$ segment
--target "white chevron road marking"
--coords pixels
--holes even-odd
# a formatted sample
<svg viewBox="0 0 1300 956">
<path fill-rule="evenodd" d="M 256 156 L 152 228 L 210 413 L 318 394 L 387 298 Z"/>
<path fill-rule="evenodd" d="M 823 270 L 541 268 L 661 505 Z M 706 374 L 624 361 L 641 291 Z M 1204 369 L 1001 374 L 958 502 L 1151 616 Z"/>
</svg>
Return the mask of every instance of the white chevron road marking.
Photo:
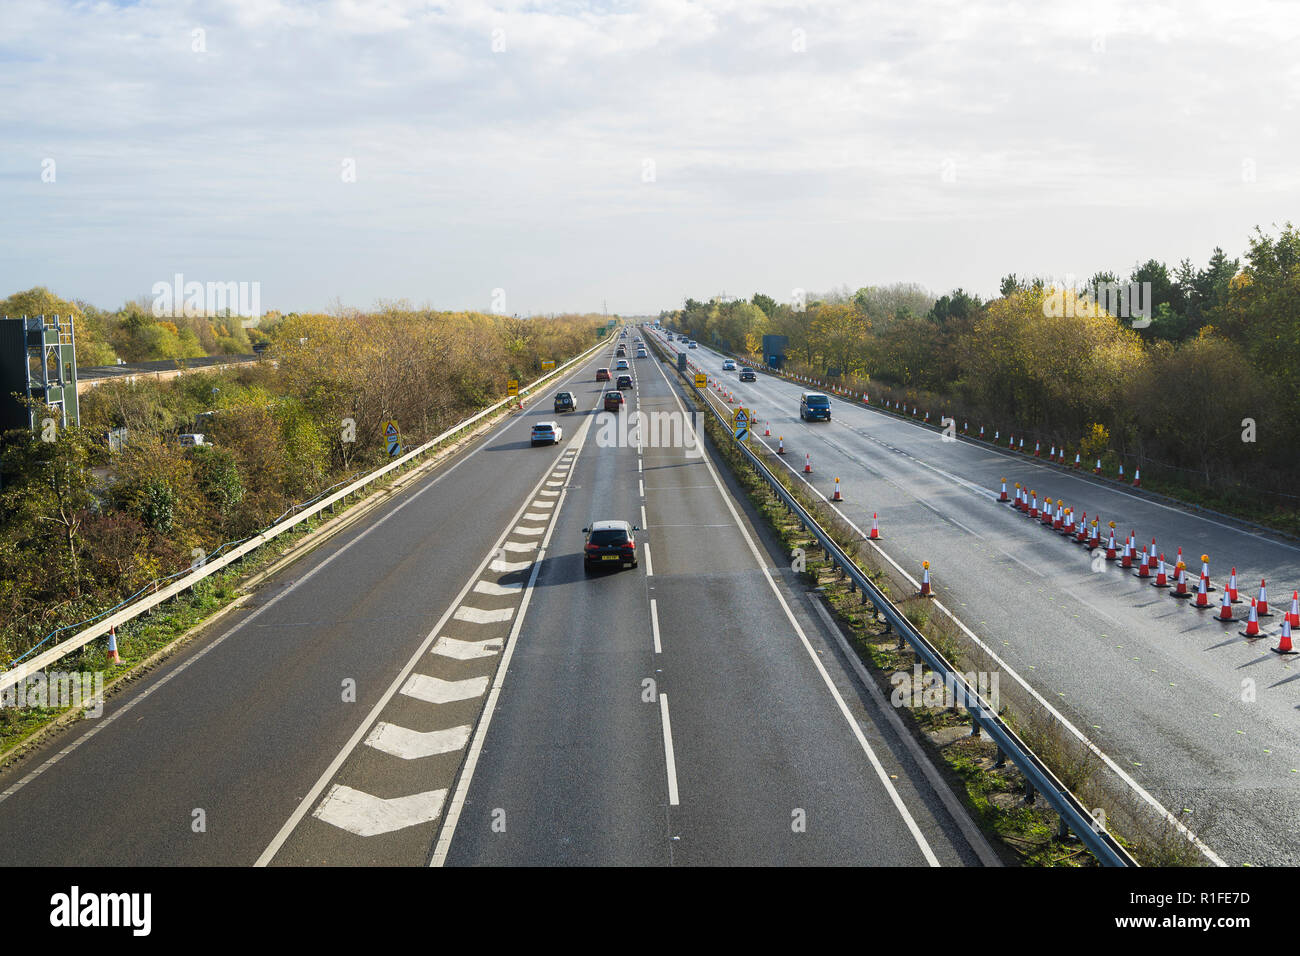
<svg viewBox="0 0 1300 956">
<path fill-rule="evenodd" d="M 503 546 L 505 551 L 517 553 L 524 553 L 537 550 L 538 545 L 536 541 L 530 542 L 505 542 Z"/>
<path fill-rule="evenodd" d="M 501 585 L 494 582 L 480 581 L 474 585 L 474 592 L 492 596 L 516 596 L 520 594 L 523 586 L 522 582 L 514 584 Z"/>
<path fill-rule="evenodd" d="M 476 624 L 496 623 L 510 620 L 513 616 L 515 608 L 508 608 L 488 610 L 462 605 L 456 609 L 453 615 L 454 619 Z"/>
<path fill-rule="evenodd" d="M 447 794 L 446 790 L 437 790 L 389 799 L 383 799 L 336 783 L 313 813 L 316 818 L 360 836 L 373 836 L 435 820 L 440 813 Z"/>
<path fill-rule="evenodd" d="M 519 525 L 515 527 L 511 533 L 529 536 L 540 536 L 545 530 L 545 526 L 532 527 Z"/>
<path fill-rule="evenodd" d="M 457 660 L 465 661 L 495 656 L 500 652 L 502 645 L 502 639 L 495 639 L 479 642 L 459 640 L 445 636 L 441 636 L 430 653 Z"/>
<path fill-rule="evenodd" d="M 466 725 L 423 733 L 386 722 L 380 722 L 365 741 L 366 745 L 399 758 L 408 760 L 447 753 L 462 749 L 468 741 L 472 728 Z"/>
<path fill-rule="evenodd" d="M 421 674 L 411 674 L 401 691 L 402 694 L 430 703 L 439 704 L 450 703 L 482 696 L 486 691 L 488 684 L 488 678 L 484 676 L 457 681 L 448 681 Z"/>
<path fill-rule="evenodd" d="M 527 569 L 534 563 L 530 561 L 518 562 L 509 562 L 499 559 L 494 559 L 489 566 L 491 571 L 495 573 L 510 573 L 522 571 Z"/>
<path fill-rule="evenodd" d="M 529 512 L 524 515 L 524 520 L 537 520 L 544 521 L 549 520 L 550 515 L 541 513 Z"/>
</svg>

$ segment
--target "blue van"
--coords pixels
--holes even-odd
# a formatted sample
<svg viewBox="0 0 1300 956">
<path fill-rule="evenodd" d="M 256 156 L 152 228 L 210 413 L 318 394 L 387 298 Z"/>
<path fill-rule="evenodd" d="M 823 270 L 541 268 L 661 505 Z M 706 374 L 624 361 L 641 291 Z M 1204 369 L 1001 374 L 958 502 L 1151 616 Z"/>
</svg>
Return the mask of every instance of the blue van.
<svg viewBox="0 0 1300 956">
<path fill-rule="evenodd" d="M 800 403 L 800 418 L 806 421 L 831 420 L 831 407 L 829 398 L 825 393 L 806 391 L 801 394 Z"/>
</svg>

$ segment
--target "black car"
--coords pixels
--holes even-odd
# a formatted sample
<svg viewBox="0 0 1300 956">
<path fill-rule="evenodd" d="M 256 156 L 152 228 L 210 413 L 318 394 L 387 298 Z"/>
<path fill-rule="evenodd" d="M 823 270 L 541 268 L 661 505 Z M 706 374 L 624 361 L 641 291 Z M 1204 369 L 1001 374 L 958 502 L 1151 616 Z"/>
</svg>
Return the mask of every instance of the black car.
<svg viewBox="0 0 1300 956">
<path fill-rule="evenodd" d="M 582 529 L 586 537 L 584 548 L 584 569 L 589 572 L 599 567 L 617 568 L 638 566 L 636 551 L 635 533 L 640 528 L 621 520 L 596 521 L 588 528 Z"/>
<path fill-rule="evenodd" d="M 574 398 L 571 392 L 565 391 L 557 392 L 554 398 L 554 412 L 572 412 L 575 408 Z"/>
<path fill-rule="evenodd" d="M 740 370 L 739 377 L 739 381 L 744 382 L 756 382 L 756 372 L 751 368 L 745 367 Z"/>
<path fill-rule="evenodd" d="M 618 375 L 616 382 L 616 388 L 620 390 L 625 389 L 633 389 L 634 387 L 633 381 L 631 375 Z"/>
</svg>

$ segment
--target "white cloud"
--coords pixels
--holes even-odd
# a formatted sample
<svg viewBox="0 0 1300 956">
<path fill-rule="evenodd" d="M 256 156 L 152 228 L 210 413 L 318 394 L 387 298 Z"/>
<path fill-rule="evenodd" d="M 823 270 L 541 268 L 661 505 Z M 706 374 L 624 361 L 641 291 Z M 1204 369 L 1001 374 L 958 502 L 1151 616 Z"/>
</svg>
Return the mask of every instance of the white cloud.
<svg viewBox="0 0 1300 956">
<path fill-rule="evenodd" d="M 772 290 L 906 280 L 992 291 L 1003 272 L 1088 274 L 1148 257 L 1203 260 L 1216 243 L 1238 253 L 1253 226 L 1291 217 L 1300 72 L 1290 52 L 1300 27 L 1296 5 L 1261 3 L 1155 5 L 1102 0 L 1072 5 L 985 2 L 912 4 L 655 0 L 609 3 L 230 0 L 225 3 L 53 3 L 7 0 L 0 46 L 0 203 L 12 228 L 0 240 L 0 292 L 41 284 L 110 306 L 174 272 L 262 282 L 264 303 L 285 309 L 403 297 L 448 306 L 485 306 L 492 287 L 507 286 L 516 309 L 614 308 L 651 311 L 720 287 Z M 58 161 L 57 183 L 40 182 L 42 158 Z M 356 160 L 357 182 L 341 181 L 343 160 Z"/>
</svg>

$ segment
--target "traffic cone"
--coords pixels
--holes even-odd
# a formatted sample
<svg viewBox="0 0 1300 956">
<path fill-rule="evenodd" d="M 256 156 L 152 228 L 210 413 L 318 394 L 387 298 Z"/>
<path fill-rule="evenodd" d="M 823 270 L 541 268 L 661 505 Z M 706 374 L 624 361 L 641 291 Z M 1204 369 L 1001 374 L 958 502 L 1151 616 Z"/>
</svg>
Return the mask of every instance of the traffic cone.
<svg viewBox="0 0 1300 956">
<path fill-rule="evenodd" d="M 1074 467 L 1077 468 L 1081 467 L 1081 457 L 1080 453 L 1076 453 L 1076 458 L 1074 463 Z"/>
<path fill-rule="evenodd" d="M 1124 467 L 1121 461 L 1118 467 L 1118 480 L 1123 481 L 1125 476 L 1124 475 Z"/>
<path fill-rule="evenodd" d="M 993 441 L 996 446 L 1000 440 L 1000 431 L 995 430 L 995 435 Z"/>
<path fill-rule="evenodd" d="M 1253 638 L 1261 636 L 1259 627 L 1258 616 L 1258 609 L 1256 600 L 1252 598 L 1250 612 L 1247 621 L 1246 630 L 1239 632 L 1243 637 Z"/>
<path fill-rule="evenodd" d="M 1065 520 L 1061 532 L 1065 535 L 1072 535 L 1075 530 L 1075 522 L 1072 508 L 1067 508 Z"/>
<path fill-rule="evenodd" d="M 1159 564 L 1156 579 L 1152 586 L 1163 589 L 1169 587 L 1165 562 L 1163 553 L 1159 557 Z"/>
<path fill-rule="evenodd" d="M 1133 536 L 1132 532 L 1125 543 L 1121 557 L 1121 562 L 1120 566 L 1125 569 L 1132 568 L 1133 544 Z"/>
<path fill-rule="evenodd" d="M 878 525 L 878 515 L 873 512 L 873 524 L 868 536 L 872 540 L 880 540 L 880 535 Z"/>
<path fill-rule="evenodd" d="M 1045 525 L 1049 525 L 1052 520 L 1053 499 L 1045 498 L 1043 508 L 1040 517 L 1040 521 Z"/>
<path fill-rule="evenodd" d="M 111 626 L 108 635 L 108 659 L 109 663 L 116 665 L 121 663 L 116 637 L 115 626 Z"/>
<path fill-rule="evenodd" d="M 1257 601 L 1258 611 L 1259 617 L 1264 617 L 1271 616 L 1268 606 L 1265 581 L 1261 579 L 1259 595 Z"/>
<path fill-rule="evenodd" d="M 1001 489 L 999 499 L 999 501 L 1004 503 L 1009 501 L 1005 477 L 1001 482 Z"/>
<path fill-rule="evenodd" d="M 765 426 L 764 437 L 770 437 L 770 422 L 765 422 Z"/>
<path fill-rule="evenodd" d="M 1177 575 L 1175 588 L 1171 595 L 1176 598 L 1189 598 L 1191 595 L 1187 588 L 1185 569 L 1185 564 L 1181 561 L 1176 564 Z"/>
<path fill-rule="evenodd" d="M 1201 576 L 1193 605 L 1199 609 L 1205 609 L 1209 608 L 1207 585 L 1207 577 Z"/>
<path fill-rule="evenodd" d="M 1279 646 L 1271 649 L 1276 653 L 1283 655 L 1293 655 L 1297 653 L 1292 647 L 1291 634 L 1292 625 L 1288 617 L 1284 617 L 1282 624 Z"/>
<path fill-rule="evenodd" d="M 1094 474 L 1099 475 L 1101 474 L 1101 463 L 1098 457 L 1094 469 Z"/>
<path fill-rule="evenodd" d="M 778 449 L 777 451 L 779 455 L 784 455 L 785 451 L 783 443 L 783 436 L 779 436 L 778 445 Z"/>
<path fill-rule="evenodd" d="M 985 438 L 985 430 L 983 425 L 980 426 L 979 438 L 982 442 Z"/>
<path fill-rule="evenodd" d="M 1052 527 L 1054 531 L 1060 532 L 1063 528 L 1065 518 L 1064 514 L 1067 510 L 1058 500 L 1058 505 Z"/>
<path fill-rule="evenodd" d="M 1243 600 L 1239 597 L 1236 579 L 1236 569 L 1234 566 L 1231 572 L 1230 579 L 1225 592 L 1229 597 L 1232 603 L 1239 603 Z"/>
<path fill-rule="evenodd" d="M 835 482 L 834 492 L 831 500 L 837 502 L 843 501 L 842 500 L 839 484 L 840 480 L 837 476 L 834 480 Z"/>
<path fill-rule="evenodd" d="M 1202 563 L 1201 577 L 1207 592 L 1212 592 L 1217 590 L 1211 583 L 1209 578 L 1208 555 L 1203 554 L 1201 557 Z"/>
<path fill-rule="evenodd" d="M 1019 451 L 1023 453 L 1024 451 L 1024 438 L 1022 437 L 1019 444 Z"/>
<path fill-rule="evenodd" d="M 1028 514 L 1032 518 L 1037 518 L 1039 514 L 1039 510 L 1035 491 L 1030 490 L 1031 500 L 1030 506 Z"/>
<path fill-rule="evenodd" d="M 920 589 L 920 596 L 927 597 L 932 595 L 928 560 L 923 562 L 923 578 Z"/>
<path fill-rule="evenodd" d="M 1300 627 L 1300 591 L 1293 591 L 1293 596 L 1290 610 L 1287 615 L 1292 627 Z"/>
<path fill-rule="evenodd" d="M 1100 537 L 1099 518 L 1094 518 L 1092 525 L 1092 531 L 1088 546 L 1089 550 L 1100 548 Z"/>
<path fill-rule="evenodd" d="M 1059 456 L 1057 460 L 1059 464 L 1065 464 L 1065 451 L 1063 447 L 1059 450 Z"/>
<path fill-rule="evenodd" d="M 1041 443 L 1036 441 L 1034 453 L 1034 457 L 1041 457 Z"/>
<path fill-rule="evenodd" d="M 1133 482 L 1133 487 L 1140 487 L 1140 469 L 1135 469 L 1135 474 Z"/>
<path fill-rule="evenodd" d="M 808 474 L 812 473 L 812 469 L 810 453 L 806 455 L 806 461 L 804 471 L 804 473 Z"/>
<path fill-rule="evenodd" d="M 1154 566 L 1156 562 L 1156 545 L 1154 537 L 1151 541 L 1149 555 L 1149 565 Z"/>
<path fill-rule="evenodd" d="M 1224 622 L 1230 622 L 1234 620 L 1231 602 L 1227 591 L 1225 590 L 1223 594 L 1223 599 L 1221 603 L 1219 613 L 1216 617 L 1217 620 Z"/>
<path fill-rule="evenodd" d="M 1142 552 L 1140 564 L 1136 576 L 1141 579 L 1149 578 L 1151 574 L 1149 559 L 1146 553 Z"/>
<path fill-rule="evenodd" d="M 1055 460 L 1056 456 L 1056 449 L 1054 445 L 1052 445 L 1049 450 L 1048 461 L 1050 462 Z"/>
<path fill-rule="evenodd" d="M 1078 531 L 1076 533 L 1075 539 L 1076 543 L 1082 543 L 1087 540 L 1087 512 L 1083 511 Z"/>
<path fill-rule="evenodd" d="M 1115 522 L 1111 521 L 1109 524 L 1109 537 L 1107 546 L 1105 559 L 1109 561 L 1115 560 L 1117 556 L 1117 548 L 1114 533 Z"/>
</svg>

